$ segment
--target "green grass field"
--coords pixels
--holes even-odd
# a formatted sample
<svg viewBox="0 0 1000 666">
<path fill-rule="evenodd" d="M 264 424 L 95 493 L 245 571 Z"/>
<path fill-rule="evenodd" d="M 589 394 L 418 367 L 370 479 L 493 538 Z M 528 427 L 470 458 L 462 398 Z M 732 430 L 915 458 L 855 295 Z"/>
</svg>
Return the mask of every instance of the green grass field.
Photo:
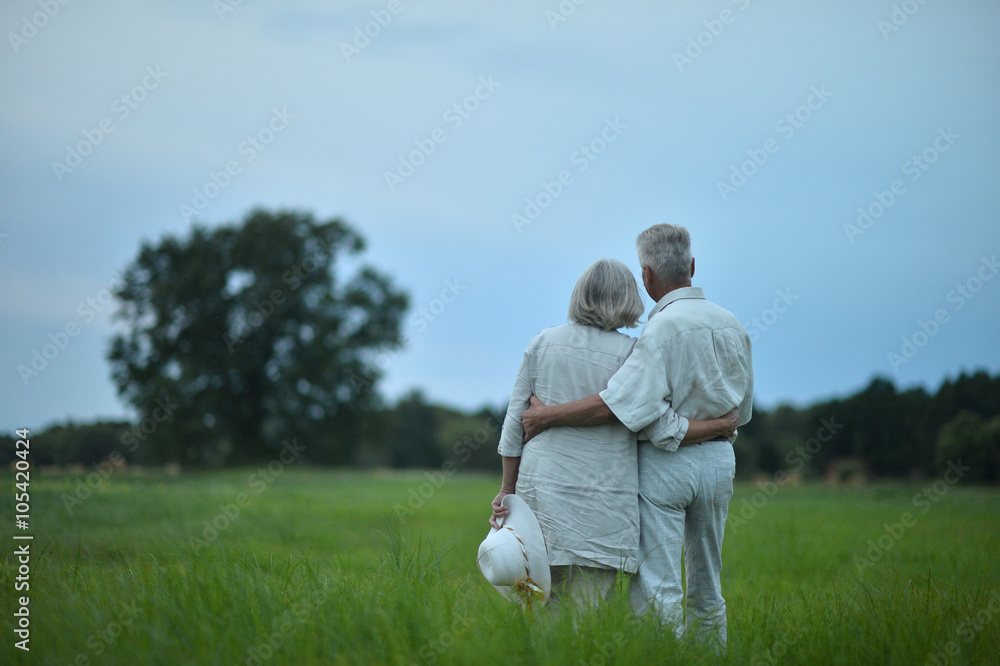
<svg viewBox="0 0 1000 666">
<path fill-rule="evenodd" d="M 13 479 L 7 475 L 2 499 L 5 543 L 0 572 L 0 604 L 5 624 L 0 663 L 63 664 L 693 664 L 718 662 L 697 644 L 680 643 L 649 619 L 632 617 L 621 595 L 597 613 L 530 616 L 512 607 L 486 583 L 475 567 L 476 549 L 488 530 L 488 508 L 499 479 L 459 474 L 344 472 L 288 468 L 275 478 L 251 470 L 142 476 L 117 471 L 87 496 L 74 476 L 32 476 L 31 488 L 30 654 L 14 648 L 18 566 L 13 538 Z M 725 541 L 723 583 L 729 607 L 729 664 L 968 664 L 1000 663 L 1000 490 L 951 486 L 942 481 L 917 485 L 879 485 L 861 488 L 737 486 Z"/>
</svg>

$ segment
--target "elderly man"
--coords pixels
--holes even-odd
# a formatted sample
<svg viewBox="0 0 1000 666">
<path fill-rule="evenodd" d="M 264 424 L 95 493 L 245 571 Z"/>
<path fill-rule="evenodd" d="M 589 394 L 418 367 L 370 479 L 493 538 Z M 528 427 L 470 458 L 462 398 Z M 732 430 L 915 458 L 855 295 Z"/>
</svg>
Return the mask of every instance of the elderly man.
<svg viewBox="0 0 1000 666">
<path fill-rule="evenodd" d="M 641 611 L 651 607 L 681 635 L 687 625 L 704 637 L 715 638 L 725 650 L 727 633 L 725 601 L 721 591 L 721 550 L 735 470 L 734 452 L 730 440 L 718 440 L 689 445 L 684 441 L 688 419 L 709 419 L 738 408 L 738 426 L 751 419 L 753 385 L 750 341 L 747 332 L 732 314 L 706 300 L 702 289 L 690 286 L 695 268 L 688 231 L 682 226 L 660 224 L 643 231 L 636 240 L 644 287 L 656 304 L 629 358 L 599 394 L 561 405 L 543 405 L 535 398 L 522 416 L 526 440 L 551 426 L 592 425 L 618 420 L 636 433 L 652 424 L 671 408 L 679 416 L 674 433 L 659 432 L 639 447 L 640 565 L 632 587 L 633 605 Z M 682 551 L 687 575 L 687 615 L 683 620 Z"/>
</svg>

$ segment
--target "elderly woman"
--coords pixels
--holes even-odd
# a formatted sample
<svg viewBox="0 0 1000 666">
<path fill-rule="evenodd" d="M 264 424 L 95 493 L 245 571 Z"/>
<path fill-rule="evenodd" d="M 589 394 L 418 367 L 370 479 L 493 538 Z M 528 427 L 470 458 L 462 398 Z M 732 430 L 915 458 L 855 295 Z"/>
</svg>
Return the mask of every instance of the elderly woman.
<svg viewBox="0 0 1000 666">
<path fill-rule="evenodd" d="M 504 461 L 501 490 L 493 502 L 492 526 L 506 511 L 499 503 L 506 494 L 517 494 L 533 509 L 542 529 L 552 576 L 551 602 L 575 598 L 591 604 L 611 593 L 617 570 L 635 574 L 638 563 L 639 524 L 636 435 L 620 423 L 592 426 L 550 428 L 524 445 L 521 415 L 533 394 L 546 404 L 570 402 L 600 392 L 632 351 L 635 340 L 616 329 L 635 326 L 643 310 L 636 282 L 628 268 L 618 260 L 600 259 L 585 270 L 573 290 L 569 310 L 569 323 L 543 330 L 531 341 L 520 366 L 502 431 L 498 450 Z M 691 421 L 683 441 L 699 441 L 731 433 L 733 420 L 726 417 L 708 421 Z M 677 434 L 677 415 L 671 410 L 643 432 L 654 444 Z"/>
</svg>

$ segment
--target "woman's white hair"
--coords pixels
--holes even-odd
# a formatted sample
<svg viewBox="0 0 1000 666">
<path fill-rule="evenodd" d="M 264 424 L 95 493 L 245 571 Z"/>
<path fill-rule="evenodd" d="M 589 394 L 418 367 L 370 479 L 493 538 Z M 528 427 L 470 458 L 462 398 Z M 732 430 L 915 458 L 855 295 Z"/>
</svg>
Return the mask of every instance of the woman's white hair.
<svg viewBox="0 0 1000 666">
<path fill-rule="evenodd" d="M 631 328 L 636 326 L 639 318 L 643 312 L 643 305 L 634 276 L 624 263 L 613 259 L 599 259 L 589 266 L 577 281 L 571 297 L 569 309 L 569 319 L 578 324 L 596 327 L 606 331 L 616 330 L 623 327 Z"/>
<path fill-rule="evenodd" d="M 649 267 L 660 282 L 666 287 L 690 281 L 692 260 L 690 234 L 684 226 L 663 223 L 649 227 L 637 237 L 636 246 L 638 258 L 641 265 Z"/>
</svg>

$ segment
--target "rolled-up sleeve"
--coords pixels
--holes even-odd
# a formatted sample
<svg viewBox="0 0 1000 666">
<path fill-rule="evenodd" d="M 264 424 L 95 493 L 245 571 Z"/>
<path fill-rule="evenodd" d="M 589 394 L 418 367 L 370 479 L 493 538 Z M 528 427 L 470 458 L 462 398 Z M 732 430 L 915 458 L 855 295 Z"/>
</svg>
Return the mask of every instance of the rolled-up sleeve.
<svg viewBox="0 0 1000 666">
<path fill-rule="evenodd" d="M 532 348 L 530 345 L 523 358 L 519 368 L 502 428 L 498 451 L 501 456 L 512 457 L 520 457 L 523 446 L 523 428 L 521 420 L 521 414 L 528 406 L 528 402 L 532 392 L 530 377 Z"/>
<path fill-rule="evenodd" d="M 657 419 L 642 429 L 639 435 L 639 440 L 648 439 L 653 446 L 668 451 L 675 451 L 681 444 L 687 432 L 690 420 L 677 414 L 667 402 L 665 412 Z"/>
<path fill-rule="evenodd" d="M 669 407 L 670 393 L 665 370 L 665 362 L 658 344 L 649 335 L 642 335 L 636 343 L 632 353 L 621 367 L 611 378 L 606 389 L 600 392 L 600 396 L 611 410 L 624 425 L 634 432 L 638 432 L 661 417 Z M 684 423 L 685 433 L 688 425 Z"/>
</svg>

